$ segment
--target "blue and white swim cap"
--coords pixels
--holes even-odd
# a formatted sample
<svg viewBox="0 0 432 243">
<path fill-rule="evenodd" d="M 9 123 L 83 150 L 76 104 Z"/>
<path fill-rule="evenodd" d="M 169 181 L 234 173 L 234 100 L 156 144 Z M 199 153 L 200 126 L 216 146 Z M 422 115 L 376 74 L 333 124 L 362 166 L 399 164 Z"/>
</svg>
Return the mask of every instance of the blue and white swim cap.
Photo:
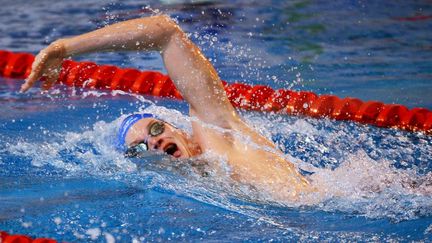
<svg viewBox="0 0 432 243">
<path fill-rule="evenodd" d="M 117 141 L 117 145 L 116 147 L 121 150 L 125 150 L 125 141 L 127 133 L 131 126 L 133 125 L 140 120 L 146 118 L 152 118 L 156 117 L 152 114 L 148 113 L 144 113 L 140 114 L 133 114 L 126 117 L 121 124 L 118 131 Z"/>
</svg>

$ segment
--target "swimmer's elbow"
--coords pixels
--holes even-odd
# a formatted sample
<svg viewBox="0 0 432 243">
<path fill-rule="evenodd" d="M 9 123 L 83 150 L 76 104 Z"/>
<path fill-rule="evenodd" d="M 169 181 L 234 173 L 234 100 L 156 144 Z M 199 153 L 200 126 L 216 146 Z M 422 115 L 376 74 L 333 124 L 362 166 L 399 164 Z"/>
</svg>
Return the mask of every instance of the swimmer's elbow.
<svg viewBox="0 0 432 243">
<path fill-rule="evenodd" d="M 160 22 L 161 23 L 164 25 L 168 26 L 169 27 L 178 27 L 177 23 L 169 16 L 167 15 L 158 15 L 160 16 L 156 16 Z"/>
<path fill-rule="evenodd" d="M 139 24 L 145 26 L 149 24 L 148 20 L 150 19 L 152 28 L 148 29 L 143 27 L 142 29 L 143 38 L 148 38 L 149 34 L 153 35 L 156 39 L 155 38 L 155 43 L 163 50 L 170 41 L 173 36 L 180 35 L 184 35 L 184 33 L 180 27 L 176 22 L 176 21 L 167 15 L 160 15 L 147 18 L 142 18 Z"/>
<path fill-rule="evenodd" d="M 168 36 L 172 37 L 173 36 L 176 34 L 184 34 L 183 30 L 181 28 L 174 19 L 173 19 L 167 15 L 161 15 L 160 18 L 161 24 L 163 25 L 167 32 Z"/>
<path fill-rule="evenodd" d="M 151 17 L 154 18 L 157 26 L 167 35 L 170 36 L 176 33 L 177 32 L 183 32 L 180 27 L 176 22 L 176 21 L 169 16 L 167 15 L 159 15 L 157 16 Z"/>
</svg>

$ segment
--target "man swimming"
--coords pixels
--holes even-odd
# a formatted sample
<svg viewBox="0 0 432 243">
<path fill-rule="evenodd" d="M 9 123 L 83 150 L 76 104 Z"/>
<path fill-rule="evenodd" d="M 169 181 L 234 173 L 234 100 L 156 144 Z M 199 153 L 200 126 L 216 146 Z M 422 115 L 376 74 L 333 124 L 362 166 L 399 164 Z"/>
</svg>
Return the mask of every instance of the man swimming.
<svg viewBox="0 0 432 243">
<path fill-rule="evenodd" d="M 118 137 L 120 146 L 125 148 L 127 156 L 133 156 L 144 150 L 156 150 L 164 152 L 178 158 L 188 158 L 204 153 L 211 153 L 223 157 L 230 167 L 231 177 L 240 182 L 248 184 L 263 192 L 268 193 L 276 199 L 289 200 L 297 200 L 303 195 L 314 190 L 307 180 L 297 171 L 293 164 L 286 160 L 273 143 L 244 123 L 229 101 L 216 70 L 201 52 L 199 48 L 191 42 L 187 36 L 173 20 L 166 16 L 155 16 L 121 22 L 81 35 L 55 41 L 37 55 L 33 64 L 31 73 L 22 86 L 20 91 L 25 92 L 38 80 L 44 75 L 45 79 L 43 89 L 49 89 L 57 80 L 60 70 L 62 61 L 66 58 L 86 53 L 106 51 L 127 50 L 154 50 L 160 52 L 169 75 L 184 98 L 189 103 L 193 134 L 191 137 L 183 131 L 157 118 L 157 115 L 147 114 L 135 114 L 128 117 L 124 120 L 120 128 Z"/>
</svg>

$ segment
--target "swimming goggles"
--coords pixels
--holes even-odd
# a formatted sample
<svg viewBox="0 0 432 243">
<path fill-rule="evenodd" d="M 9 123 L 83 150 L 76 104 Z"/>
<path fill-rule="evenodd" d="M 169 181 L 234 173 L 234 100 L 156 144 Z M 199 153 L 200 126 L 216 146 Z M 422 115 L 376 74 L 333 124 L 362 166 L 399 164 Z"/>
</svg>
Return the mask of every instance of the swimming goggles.
<svg viewBox="0 0 432 243">
<path fill-rule="evenodd" d="M 146 139 L 135 145 L 130 147 L 126 150 L 125 155 L 127 157 L 136 157 L 144 152 L 149 150 L 149 145 L 148 147 L 147 139 Z M 149 127 L 149 136 L 154 137 L 161 135 L 164 131 L 165 130 L 165 126 L 163 122 L 153 122 Z"/>
</svg>

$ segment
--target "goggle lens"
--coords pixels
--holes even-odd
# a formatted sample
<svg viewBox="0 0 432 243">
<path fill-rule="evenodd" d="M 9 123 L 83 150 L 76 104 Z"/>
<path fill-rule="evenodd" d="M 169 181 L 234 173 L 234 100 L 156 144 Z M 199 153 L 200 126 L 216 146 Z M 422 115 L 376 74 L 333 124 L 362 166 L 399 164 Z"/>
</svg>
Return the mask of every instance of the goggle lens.
<svg viewBox="0 0 432 243">
<path fill-rule="evenodd" d="M 127 149 L 127 151 L 125 153 L 126 157 L 136 157 L 140 154 L 148 150 L 148 147 L 145 141 L 144 141 L 140 143 Z"/>
<path fill-rule="evenodd" d="M 148 147 L 147 142 L 146 140 L 139 143 L 138 144 L 128 148 L 124 155 L 127 157 L 136 157 L 146 151 L 148 151 Z M 155 122 L 149 126 L 149 136 L 155 137 L 158 136 L 164 132 L 165 127 L 164 123 L 160 122 Z"/>
<path fill-rule="evenodd" d="M 163 133 L 164 131 L 164 123 L 160 122 L 155 122 L 150 126 L 149 131 L 149 135 L 154 137 L 159 135 Z"/>
</svg>

